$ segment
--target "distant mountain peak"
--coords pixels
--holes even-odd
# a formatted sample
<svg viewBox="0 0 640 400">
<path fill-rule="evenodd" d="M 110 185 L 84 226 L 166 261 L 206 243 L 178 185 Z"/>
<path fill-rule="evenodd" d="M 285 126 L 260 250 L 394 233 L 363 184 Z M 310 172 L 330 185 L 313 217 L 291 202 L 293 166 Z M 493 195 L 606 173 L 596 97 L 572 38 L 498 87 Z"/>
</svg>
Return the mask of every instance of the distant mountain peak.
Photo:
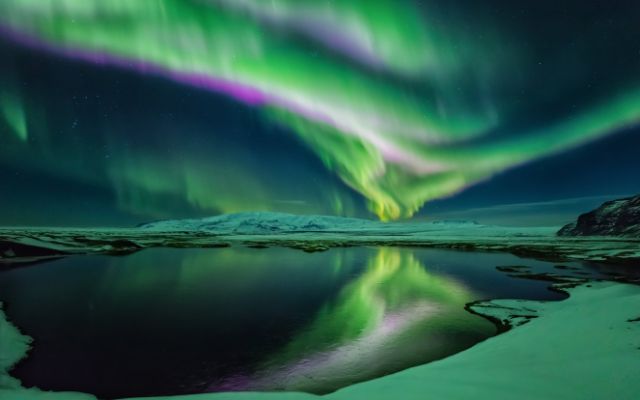
<svg viewBox="0 0 640 400">
<path fill-rule="evenodd" d="M 171 231 L 181 230 L 190 231 L 201 231 L 225 233 L 250 234 L 317 232 L 396 232 L 441 228 L 449 225 L 462 226 L 460 225 L 481 226 L 474 222 L 461 221 L 401 222 L 386 223 L 375 220 L 335 216 L 311 215 L 300 215 L 278 212 L 240 212 L 196 219 L 172 220 L 159 221 L 138 225 L 140 229 Z"/>
</svg>

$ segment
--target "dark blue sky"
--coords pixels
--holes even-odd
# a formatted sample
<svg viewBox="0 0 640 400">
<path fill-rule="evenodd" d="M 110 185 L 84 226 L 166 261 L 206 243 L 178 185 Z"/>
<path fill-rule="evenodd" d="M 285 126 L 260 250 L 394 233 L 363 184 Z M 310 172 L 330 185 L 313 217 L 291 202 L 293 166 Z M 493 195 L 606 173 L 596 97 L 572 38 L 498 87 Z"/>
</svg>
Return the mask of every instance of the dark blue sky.
<svg viewBox="0 0 640 400">
<path fill-rule="evenodd" d="M 1 98 L 5 116 L 0 121 L 0 225 L 97 225 L 128 226 L 153 219 L 195 217 L 240 210 L 265 210 L 372 217 L 361 194 L 344 183 L 320 155 L 285 127 L 272 122 L 258 110 L 222 95 L 174 83 L 165 79 L 113 67 L 89 64 L 21 46 L 4 39 L 0 42 L 0 83 L 7 92 L 20 94 L 20 110 L 12 106 L 13 99 Z M 633 3 L 609 4 L 594 2 L 582 8 L 575 2 L 560 3 L 551 16 L 552 3 L 529 4 L 521 9 L 494 1 L 481 12 L 502 23 L 535 36 L 528 51 L 538 69 L 534 77 L 523 76 L 529 88 L 541 88 L 528 103 L 522 101 L 530 95 L 514 98 L 509 115 L 519 116 L 493 134 L 492 140 L 501 135 L 508 137 L 536 126 L 541 113 L 548 121 L 567 114 L 573 108 L 590 102 L 595 93 L 606 99 L 606 90 L 625 86 L 640 61 L 640 47 L 633 48 L 634 38 L 640 37 L 628 13 L 638 11 Z M 613 196 L 640 193 L 640 127 L 631 127 L 584 145 L 506 170 L 453 196 L 429 202 L 415 217 L 422 218 L 472 219 L 485 223 L 537 225 L 560 224 Z M 585 45 L 565 36 L 562 46 L 546 45 L 563 30 L 579 27 L 583 20 L 594 25 L 577 31 L 590 32 L 588 49 L 593 65 L 588 69 L 573 68 L 571 59 L 563 60 L 562 49 Z M 17 112 L 26 118 L 29 134 L 27 142 L 16 139 L 11 116 Z M 455 1 L 447 7 L 466 8 L 469 16 L 480 6 Z M 559 78 L 565 83 L 563 93 L 548 89 Z M 568 68 L 559 70 L 544 63 L 551 58 Z M 575 48 L 566 54 L 577 54 Z"/>
</svg>

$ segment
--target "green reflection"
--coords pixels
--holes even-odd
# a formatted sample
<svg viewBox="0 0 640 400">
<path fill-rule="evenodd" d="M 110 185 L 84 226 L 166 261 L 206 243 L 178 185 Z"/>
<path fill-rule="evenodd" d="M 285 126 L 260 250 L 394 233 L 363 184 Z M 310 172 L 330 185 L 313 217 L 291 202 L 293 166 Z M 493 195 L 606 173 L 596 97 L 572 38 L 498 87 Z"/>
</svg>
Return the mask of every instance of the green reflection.
<svg viewBox="0 0 640 400">
<path fill-rule="evenodd" d="M 276 389 L 299 390 L 323 393 L 353 383 L 434 360 L 461 350 L 495 333 L 493 324 L 464 310 L 465 304 L 475 299 L 473 293 L 462 284 L 451 278 L 429 272 L 410 251 L 393 248 L 382 248 L 369 261 L 363 273 L 342 289 L 335 299 L 325 304 L 309 325 L 294 336 L 290 343 L 266 362 L 255 380 L 249 384 L 249 389 Z"/>
</svg>

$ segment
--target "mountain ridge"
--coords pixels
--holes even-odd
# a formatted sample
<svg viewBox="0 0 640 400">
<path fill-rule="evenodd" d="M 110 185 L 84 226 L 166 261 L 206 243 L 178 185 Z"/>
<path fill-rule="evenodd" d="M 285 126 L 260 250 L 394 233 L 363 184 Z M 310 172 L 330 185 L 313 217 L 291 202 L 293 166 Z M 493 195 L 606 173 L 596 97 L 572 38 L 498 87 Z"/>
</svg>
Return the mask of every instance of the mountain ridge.
<svg viewBox="0 0 640 400">
<path fill-rule="evenodd" d="M 316 215 L 300 215 L 277 212 L 240 212 L 196 219 L 166 220 L 147 223 L 138 225 L 138 229 L 151 230 L 163 230 L 167 231 L 182 230 L 246 234 L 317 232 L 357 232 L 380 231 L 390 232 L 417 231 L 427 228 L 441 228 L 449 225 L 476 227 L 483 226 L 473 221 L 438 221 L 416 222 L 384 222 L 366 219 L 347 217 Z"/>
</svg>

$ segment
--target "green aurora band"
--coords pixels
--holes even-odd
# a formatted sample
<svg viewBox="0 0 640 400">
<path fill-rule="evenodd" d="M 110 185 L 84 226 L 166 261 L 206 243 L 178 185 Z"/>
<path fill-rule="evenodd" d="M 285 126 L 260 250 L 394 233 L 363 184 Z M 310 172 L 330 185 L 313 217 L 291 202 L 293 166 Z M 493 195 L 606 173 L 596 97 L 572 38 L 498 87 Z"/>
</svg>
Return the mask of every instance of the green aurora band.
<svg viewBox="0 0 640 400">
<path fill-rule="evenodd" d="M 19 140 L 25 142 L 28 138 L 27 122 L 24 108 L 19 98 L 11 96 L 8 92 L 1 95 L 0 100 L 0 109 L 9 126 L 10 126 Z"/>
<path fill-rule="evenodd" d="M 455 279 L 430 272 L 412 253 L 394 248 L 380 248 L 376 254 L 371 256 L 363 274 L 343 288 L 336 297 L 322 307 L 308 326 L 300 331 L 284 348 L 265 361 L 261 371 L 243 390 L 271 390 L 284 388 L 288 391 L 305 391 L 317 393 L 326 393 L 354 383 L 395 372 L 404 367 L 423 364 L 459 351 L 494 334 L 496 328 L 486 320 L 465 311 L 465 304 L 473 300 L 474 293 Z"/>
<path fill-rule="evenodd" d="M 509 93 L 523 89 L 516 76 L 532 73 L 532 56 L 522 49 L 522 38 L 501 30 L 489 15 L 477 14 L 472 22 L 454 13 L 443 18 L 434 2 L 396 1 L 226 0 L 193 1 L 181 0 L 5 0 L 0 3 L 0 23 L 4 33 L 17 41 L 49 49 L 69 57 L 160 75 L 179 82 L 220 92 L 264 110 L 264 116 L 283 125 L 310 147 L 343 182 L 367 198 L 370 210 L 383 220 L 411 217 L 427 201 L 452 195 L 509 168 L 597 139 L 640 121 L 640 89 L 637 80 L 629 79 L 622 85 L 609 87 L 593 99 L 585 100 L 555 118 L 546 118 L 524 127 L 517 123 L 522 113 Z M 158 160 L 145 164 L 142 156 L 135 165 L 113 168 L 108 173 L 124 203 L 138 202 L 157 193 L 182 193 L 187 202 L 201 208 L 208 207 L 207 172 L 192 166 L 167 175 L 157 169 Z M 6 89 L 0 95 L 2 114 L 20 140 L 25 141 L 29 135 L 19 94 Z M 549 82 L 548 97 L 571 90 Z M 230 194 L 221 210 L 234 211 L 236 195 Z M 251 171 L 244 171 L 241 179 L 250 179 Z M 471 29 L 456 29 L 468 23 Z"/>
</svg>

